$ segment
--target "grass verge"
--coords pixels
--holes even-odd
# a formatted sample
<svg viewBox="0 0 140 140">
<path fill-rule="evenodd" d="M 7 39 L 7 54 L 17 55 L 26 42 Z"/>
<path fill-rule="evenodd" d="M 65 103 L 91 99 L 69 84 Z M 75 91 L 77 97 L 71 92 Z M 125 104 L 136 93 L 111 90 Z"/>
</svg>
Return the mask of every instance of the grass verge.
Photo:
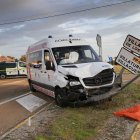
<svg viewBox="0 0 140 140">
<path fill-rule="evenodd" d="M 118 74 L 119 74 L 122 68 L 122 66 L 118 65 L 114 65 L 114 71 Z M 124 71 L 124 74 L 130 74 L 130 73 L 126 68 Z"/>
<path fill-rule="evenodd" d="M 108 101 L 98 104 L 84 107 L 76 108 L 72 108 L 68 107 L 68 108 L 61 109 L 62 113 L 53 121 L 49 127 L 49 133 L 45 134 L 43 135 L 45 136 L 40 136 L 36 137 L 36 140 L 82 140 L 93 139 L 100 131 L 103 127 L 105 123 L 109 118 L 113 116 L 113 112 L 121 108 L 128 107 L 137 103 L 140 99 L 140 90 L 139 85 L 135 84 L 131 84 L 130 86 L 121 92 L 115 97 L 114 96 L 113 101 L 107 102 Z"/>
</svg>

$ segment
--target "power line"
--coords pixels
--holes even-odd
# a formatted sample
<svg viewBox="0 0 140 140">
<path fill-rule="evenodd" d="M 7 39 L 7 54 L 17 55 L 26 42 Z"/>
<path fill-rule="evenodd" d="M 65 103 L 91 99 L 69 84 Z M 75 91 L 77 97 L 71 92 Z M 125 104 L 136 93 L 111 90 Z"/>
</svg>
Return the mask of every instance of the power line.
<svg viewBox="0 0 140 140">
<path fill-rule="evenodd" d="M 109 7 L 118 5 L 128 3 L 135 1 L 137 0 L 128 0 L 126 1 L 120 2 L 112 4 L 105 5 L 91 8 L 83 9 L 84 10 L 79 10 L 71 12 L 68 12 L 60 14 L 50 15 L 42 17 L 38 17 L 27 19 L 20 20 L 11 22 L 8 22 L 0 23 L 1 27 L 3 25 L 13 24 L 25 22 L 38 20 L 43 19 L 51 18 L 56 17 L 67 15 L 72 14 L 83 12 L 94 10 L 96 9 Z"/>
</svg>

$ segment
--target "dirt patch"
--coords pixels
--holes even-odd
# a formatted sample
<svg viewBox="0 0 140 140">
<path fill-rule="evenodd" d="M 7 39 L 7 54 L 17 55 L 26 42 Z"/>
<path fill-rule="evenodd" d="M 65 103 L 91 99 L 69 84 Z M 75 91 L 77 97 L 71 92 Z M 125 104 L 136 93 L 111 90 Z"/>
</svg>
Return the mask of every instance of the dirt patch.
<svg viewBox="0 0 140 140">
<path fill-rule="evenodd" d="M 132 74 L 128 74 L 124 73 L 122 79 L 123 77 L 123 81 L 126 82 L 130 80 L 136 76 Z M 140 84 L 140 77 L 135 81 L 134 82 L 134 83 L 139 84 Z"/>
<path fill-rule="evenodd" d="M 108 119 L 105 125 L 102 129 L 99 136 L 96 136 L 98 137 L 93 140 L 129 140 L 135 127 L 136 127 L 137 122 L 135 121 L 124 118 L 113 117 L 109 119 Z"/>
</svg>

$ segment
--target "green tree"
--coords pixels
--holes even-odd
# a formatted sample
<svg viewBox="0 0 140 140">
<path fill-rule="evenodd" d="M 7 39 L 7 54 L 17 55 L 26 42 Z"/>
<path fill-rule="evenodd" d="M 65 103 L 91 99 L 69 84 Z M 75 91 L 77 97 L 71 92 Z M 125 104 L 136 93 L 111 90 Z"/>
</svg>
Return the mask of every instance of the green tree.
<svg viewBox="0 0 140 140">
<path fill-rule="evenodd" d="M 22 55 L 19 60 L 22 61 L 26 62 L 26 55 Z"/>
</svg>

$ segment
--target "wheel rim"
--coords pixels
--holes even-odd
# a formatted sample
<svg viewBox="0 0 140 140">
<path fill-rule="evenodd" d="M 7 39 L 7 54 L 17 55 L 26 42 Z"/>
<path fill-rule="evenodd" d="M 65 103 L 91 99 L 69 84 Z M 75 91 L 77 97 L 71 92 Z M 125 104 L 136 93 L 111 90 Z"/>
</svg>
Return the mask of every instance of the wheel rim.
<svg viewBox="0 0 140 140">
<path fill-rule="evenodd" d="M 5 75 L 1 75 L 0 77 L 1 79 L 5 79 L 7 77 Z"/>
<path fill-rule="evenodd" d="M 56 98 L 58 104 L 63 104 L 61 103 L 62 99 L 62 98 L 60 94 L 58 94 L 57 96 L 57 100 Z"/>
</svg>

